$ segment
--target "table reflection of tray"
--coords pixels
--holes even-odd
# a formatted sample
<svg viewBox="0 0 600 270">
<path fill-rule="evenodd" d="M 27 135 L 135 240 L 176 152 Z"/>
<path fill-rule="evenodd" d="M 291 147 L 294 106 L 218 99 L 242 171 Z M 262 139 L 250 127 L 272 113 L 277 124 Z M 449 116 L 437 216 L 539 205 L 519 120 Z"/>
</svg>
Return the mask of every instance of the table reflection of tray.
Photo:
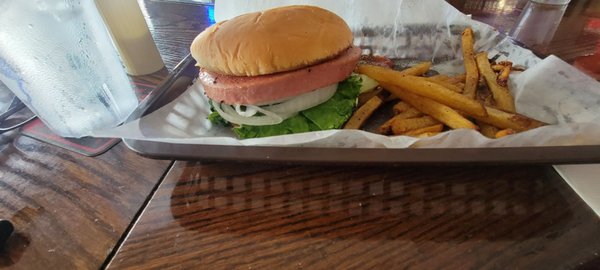
<svg viewBox="0 0 600 270">
<path fill-rule="evenodd" d="M 125 144 L 132 150 L 142 155 L 157 158 L 172 159 L 223 160 L 250 161 L 266 161 L 304 163 L 345 163 L 368 164 L 409 164 L 432 163 L 478 164 L 485 163 L 519 163 L 542 164 L 577 163 L 600 163 L 600 145 L 571 146 L 529 147 L 477 148 L 401 148 L 397 149 L 381 148 L 337 148 L 244 146 L 177 144 L 129 139 L 124 139 Z M 198 74 L 194 59 L 188 55 L 175 69 L 173 73 L 154 91 L 146 98 L 130 118 L 136 119 L 152 112 L 163 106 L 176 98 L 184 92 Z"/>
</svg>

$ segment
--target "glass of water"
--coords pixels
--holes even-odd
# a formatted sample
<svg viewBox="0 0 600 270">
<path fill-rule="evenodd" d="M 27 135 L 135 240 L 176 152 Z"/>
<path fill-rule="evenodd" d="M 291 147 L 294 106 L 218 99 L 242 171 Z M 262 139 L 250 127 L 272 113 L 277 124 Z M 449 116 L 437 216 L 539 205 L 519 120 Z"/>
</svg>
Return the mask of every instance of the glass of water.
<svg viewBox="0 0 600 270">
<path fill-rule="evenodd" d="M 539 52 L 544 52 L 545 48 L 552 40 L 570 0 L 529 0 L 525 6 L 514 28 L 510 31 L 509 35 L 519 41 L 531 48 Z"/>
<path fill-rule="evenodd" d="M 59 135 L 67 137 L 81 137 L 92 134 L 96 130 L 111 128 L 121 123 L 138 106 L 138 100 L 108 34 L 94 1 L 49 0 L 7 1 L 0 0 L 0 80 L 50 128 Z"/>
</svg>

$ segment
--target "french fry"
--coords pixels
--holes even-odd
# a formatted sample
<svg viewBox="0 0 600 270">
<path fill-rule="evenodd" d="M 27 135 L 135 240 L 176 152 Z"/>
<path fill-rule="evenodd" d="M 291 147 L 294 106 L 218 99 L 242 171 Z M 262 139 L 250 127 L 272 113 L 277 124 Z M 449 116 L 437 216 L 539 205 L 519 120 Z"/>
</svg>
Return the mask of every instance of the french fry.
<svg viewBox="0 0 600 270">
<path fill-rule="evenodd" d="M 383 90 L 381 87 L 378 87 L 373 90 L 368 92 L 362 93 L 358 96 L 358 99 L 357 106 L 360 107 L 370 99 L 374 96 L 376 96 L 380 94 Z"/>
<path fill-rule="evenodd" d="M 401 113 L 410 109 L 410 108 L 414 108 L 411 105 L 403 101 L 399 101 L 393 106 L 392 110 L 395 115 Z"/>
<path fill-rule="evenodd" d="M 440 133 L 441 132 L 423 132 L 425 133 L 421 133 L 413 137 L 420 138 L 426 138 L 434 136 Z"/>
<path fill-rule="evenodd" d="M 440 74 L 439 74 L 437 75 L 436 75 L 428 77 L 429 78 L 433 80 L 446 81 L 451 79 L 452 78 L 446 75 Z"/>
<path fill-rule="evenodd" d="M 433 63 L 429 61 L 425 61 L 417 64 L 413 66 L 400 71 L 399 70 L 399 74 L 404 75 L 408 75 L 419 76 L 424 74 L 429 70 Z M 398 98 L 393 95 L 391 95 L 385 100 L 386 102 L 391 101 L 396 99 Z"/>
<path fill-rule="evenodd" d="M 426 80 L 443 86 L 454 92 L 458 93 L 462 93 L 463 91 L 464 90 L 460 88 L 453 84 L 449 82 L 438 78 L 439 79 L 428 77 L 426 77 Z"/>
<path fill-rule="evenodd" d="M 545 125 L 543 122 L 533 119 L 527 117 L 519 114 L 506 112 L 495 108 L 486 106 L 488 113 L 488 117 L 482 117 L 471 115 L 474 118 L 485 123 L 495 126 L 501 129 L 512 129 L 516 131 L 524 131 L 535 128 Z"/>
<path fill-rule="evenodd" d="M 496 80 L 496 75 L 492 69 L 489 63 L 487 52 L 482 52 L 476 55 L 476 61 L 479 71 L 484 78 L 492 94 L 495 101 L 496 106 L 500 109 L 509 112 L 514 113 L 516 110 L 513 97 L 507 88 L 499 85 Z"/>
<path fill-rule="evenodd" d="M 464 128 L 473 129 L 477 129 L 477 126 L 453 109 L 445 105 L 430 99 L 414 94 L 399 87 L 393 84 L 385 82 L 381 82 L 383 87 L 393 94 L 405 101 L 423 113 L 427 114 L 450 127 L 454 129 Z"/>
<path fill-rule="evenodd" d="M 479 73 L 477 64 L 475 60 L 473 47 L 474 45 L 473 32 L 470 27 L 465 29 L 462 33 L 462 50 L 466 75 L 465 80 L 465 86 L 462 94 L 474 100 L 479 78 Z"/>
<path fill-rule="evenodd" d="M 497 132 L 498 134 L 499 129 L 489 124 L 485 123 L 482 122 L 478 120 L 477 123 L 479 125 L 480 129 L 480 133 L 486 137 L 493 139 L 497 138 L 496 137 Z"/>
<path fill-rule="evenodd" d="M 505 66 L 498 64 L 494 64 L 492 65 L 491 66 L 492 70 L 495 72 L 500 72 Z"/>
<path fill-rule="evenodd" d="M 490 65 L 493 71 L 494 70 L 495 72 L 499 72 L 507 66 L 511 66 L 512 69 L 513 63 L 510 61 L 508 61 L 504 60 L 506 61 L 502 61 L 495 63 L 491 63 Z"/>
<path fill-rule="evenodd" d="M 417 109 L 413 107 L 412 107 L 407 110 L 396 115 L 395 117 L 400 119 L 404 119 L 411 118 L 419 117 L 423 116 L 423 113 Z"/>
<path fill-rule="evenodd" d="M 346 123 L 344 126 L 344 129 L 359 129 L 364 123 L 372 114 L 373 112 L 383 104 L 383 100 L 378 96 L 374 96 L 365 103 L 365 104 L 357 109 Z"/>
<path fill-rule="evenodd" d="M 432 62 L 422 62 L 420 63 L 415 65 L 409 68 L 407 68 L 398 72 L 404 75 L 408 75 L 419 76 L 425 74 L 431 68 L 432 64 Z"/>
<path fill-rule="evenodd" d="M 378 128 L 379 134 L 384 135 L 390 135 L 391 133 L 391 123 L 395 120 L 392 116 L 392 118 L 388 119 L 384 124 L 380 125 L 379 130 Z"/>
<path fill-rule="evenodd" d="M 394 120 L 391 125 L 391 130 L 394 135 L 400 135 L 412 130 L 419 129 L 421 128 L 439 124 L 439 122 L 430 116 L 423 116 L 418 118 L 398 119 Z"/>
<path fill-rule="evenodd" d="M 449 79 L 447 79 L 447 81 L 454 84 L 459 83 L 464 83 L 466 79 L 466 75 L 464 74 L 459 74 L 461 75 L 452 76 L 454 77 L 449 77 Z"/>
<path fill-rule="evenodd" d="M 479 120 L 476 120 L 476 122 L 480 128 L 480 130 L 481 134 L 489 138 L 494 139 L 496 138 L 496 134 L 499 130 L 498 128 L 492 125 L 483 122 Z M 493 104 L 493 99 L 489 90 L 490 89 L 484 88 L 483 87 L 478 89 L 477 95 L 477 99 L 481 101 L 485 106 L 492 106 Z"/>
<path fill-rule="evenodd" d="M 422 113 L 415 108 L 411 106 L 411 107 L 404 111 L 396 115 L 385 122 L 379 127 L 379 133 L 382 134 L 390 134 L 392 122 L 398 119 L 406 119 L 419 117 L 423 116 L 423 113 Z"/>
<path fill-rule="evenodd" d="M 423 62 L 399 72 L 387 67 L 364 64 L 359 64 L 357 71 L 380 83 L 379 91 L 368 95 L 361 95 L 358 100 L 362 103 L 343 128 L 359 129 L 371 114 L 385 102 L 397 99 L 402 99 L 393 106 L 394 116 L 378 127 L 381 134 L 403 135 L 423 138 L 433 136 L 440 133 L 447 127 L 454 129 L 465 128 L 479 130 L 485 136 L 492 138 L 501 138 L 512 134 L 546 125 L 542 122 L 516 113 L 514 98 L 507 87 L 511 71 L 521 69 L 509 61 L 496 61 L 501 55 L 495 55 L 493 59 L 488 59 L 487 51 L 475 54 L 473 30 L 467 27 L 462 34 L 461 43 L 465 69 L 465 73 L 453 76 L 442 74 L 426 77 L 422 76 L 432 67 L 432 62 Z"/>
<path fill-rule="evenodd" d="M 511 66 L 511 67 L 513 66 L 513 62 L 511 61 L 503 60 L 505 61 L 500 61 L 496 64 L 498 64 L 502 66 Z"/>
<path fill-rule="evenodd" d="M 397 71 L 377 66 L 369 65 L 359 65 L 358 71 L 376 80 L 382 85 L 385 83 L 388 85 L 392 84 L 398 86 L 402 89 L 431 99 L 448 106 L 468 113 L 482 117 L 487 114 L 485 108 L 479 102 L 452 91 L 438 84 L 426 80 L 425 78 L 401 74 Z M 395 92 L 391 93 L 397 96 Z M 404 99 L 400 96 L 397 97 Z"/>
<path fill-rule="evenodd" d="M 509 65 L 505 65 L 498 75 L 496 80 L 499 85 L 503 87 L 507 87 L 509 77 L 512 67 L 512 63 Z"/>
<path fill-rule="evenodd" d="M 399 101 L 394 105 L 392 109 L 395 116 L 389 119 L 385 122 L 379 127 L 379 134 L 391 134 L 391 124 L 394 120 L 399 119 L 403 119 L 419 117 L 423 116 L 423 114 L 415 108 L 409 104 L 403 101 Z"/>
<path fill-rule="evenodd" d="M 443 129 L 443 125 L 441 124 L 436 124 L 438 125 L 434 125 L 416 129 L 408 131 L 402 135 L 411 136 L 417 136 L 423 133 L 431 133 L 433 132 L 438 133 L 442 131 Z"/>
<path fill-rule="evenodd" d="M 497 139 L 500 138 L 510 135 L 517 133 L 514 130 L 510 129 L 504 129 L 499 131 L 495 134 L 495 138 Z"/>
<path fill-rule="evenodd" d="M 379 134 L 386 135 L 392 134 L 391 133 L 391 126 L 392 122 L 396 119 L 393 117 L 389 119 L 381 125 L 380 125 L 378 130 L 379 132 Z"/>
</svg>

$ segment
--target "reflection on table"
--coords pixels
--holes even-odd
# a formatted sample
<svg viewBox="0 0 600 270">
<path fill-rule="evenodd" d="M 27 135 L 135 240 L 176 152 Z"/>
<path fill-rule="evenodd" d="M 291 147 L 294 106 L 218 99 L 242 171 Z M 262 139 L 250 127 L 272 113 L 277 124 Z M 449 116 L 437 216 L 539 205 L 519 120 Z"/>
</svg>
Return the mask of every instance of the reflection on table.
<svg viewBox="0 0 600 270">
<path fill-rule="evenodd" d="M 425 269 L 454 268 L 504 268 L 518 266 L 522 268 L 571 268 L 588 262 L 600 248 L 600 242 L 588 240 L 600 236 L 594 214 L 582 207 L 578 198 L 550 167 L 415 167 L 399 168 L 292 166 L 223 163 L 177 162 L 151 201 L 148 207 L 109 266 L 115 269 L 134 267 L 162 269 L 173 264 L 186 268 L 209 266 L 216 268 L 280 269 L 285 268 L 330 269 L 366 268 L 381 269 L 410 265 Z M 573 256 L 573 250 L 578 250 L 582 256 Z"/>
</svg>

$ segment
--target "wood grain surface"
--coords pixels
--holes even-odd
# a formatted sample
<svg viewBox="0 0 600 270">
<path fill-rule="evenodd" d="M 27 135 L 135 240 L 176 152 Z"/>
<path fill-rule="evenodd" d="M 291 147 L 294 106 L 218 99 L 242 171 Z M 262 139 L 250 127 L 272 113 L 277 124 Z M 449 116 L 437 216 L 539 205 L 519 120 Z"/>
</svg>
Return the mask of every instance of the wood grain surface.
<svg viewBox="0 0 600 270">
<path fill-rule="evenodd" d="M 0 136 L 0 218 L 10 220 L 17 229 L 0 253 L 0 268 L 15 269 L 98 269 L 103 265 L 135 217 L 141 210 L 148 196 L 169 167 L 172 161 L 147 159 L 137 155 L 121 144 L 95 158 L 86 157 L 21 135 L 16 130 Z M 191 5 L 175 5 L 173 9 L 166 8 L 156 13 L 146 13 L 153 34 L 166 66 L 163 70 L 151 75 L 134 77 L 134 81 L 157 86 L 175 66 L 189 51 L 182 43 L 190 43 L 199 30 L 205 27 L 199 22 L 173 14 L 179 9 L 185 9 Z M 189 31 L 188 35 L 171 31 L 176 28 L 197 29 Z M 150 6 L 156 3 L 147 1 Z"/>
<path fill-rule="evenodd" d="M 10 269 L 97 269 L 102 265 L 152 190 L 171 163 L 171 161 L 154 160 L 138 156 L 120 144 L 106 153 L 94 158 L 87 157 L 23 136 L 14 131 L 0 136 L 0 217 L 10 220 L 15 226 L 16 231 L 0 253 L 0 267 Z"/>
<path fill-rule="evenodd" d="M 251 163 L 217 162 L 210 163 L 177 161 L 108 265 L 112 269 L 377 269 L 404 268 L 429 269 L 600 269 L 600 240 L 599 219 L 557 175 L 550 167 L 526 166 L 482 167 L 337 167 L 268 165 Z M 584 25 L 596 16 L 588 0 L 573 0 L 552 42 L 546 46 L 546 53 L 555 53 L 571 63 L 588 56 L 600 39 Z M 525 1 L 466 0 L 450 2 L 461 10 L 506 32 L 513 26 L 522 10 Z M 183 17 L 195 18 L 206 11 L 176 3 L 169 11 L 177 14 L 177 20 Z M 181 20 L 179 26 L 192 27 L 192 23 Z M 161 9 L 163 5 L 155 3 L 145 7 Z M 195 32 L 180 28 L 173 31 Z M 162 14 L 151 9 L 148 14 Z"/>
<path fill-rule="evenodd" d="M 569 187 L 548 167 L 521 166 L 501 167 L 347 167 L 283 166 L 256 164 L 178 162 L 157 191 L 143 214 L 109 266 L 113 269 L 367 269 L 413 268 L 418 269 L 565 269 L 600 266 L 600 221 Z"/>
<path fill-rule="evenodd" d="M 139 0 L 141 8 L 144 14 L 152 35 L 167 68 L 170 70 L 178 64 L 189 52 L 189 48 L 193 40 L 200 32 L 211 24 L 209 17 L 209 9 L 202 5 L 196 5 L 167 1 L 145 0 Z"/>
</svg>

